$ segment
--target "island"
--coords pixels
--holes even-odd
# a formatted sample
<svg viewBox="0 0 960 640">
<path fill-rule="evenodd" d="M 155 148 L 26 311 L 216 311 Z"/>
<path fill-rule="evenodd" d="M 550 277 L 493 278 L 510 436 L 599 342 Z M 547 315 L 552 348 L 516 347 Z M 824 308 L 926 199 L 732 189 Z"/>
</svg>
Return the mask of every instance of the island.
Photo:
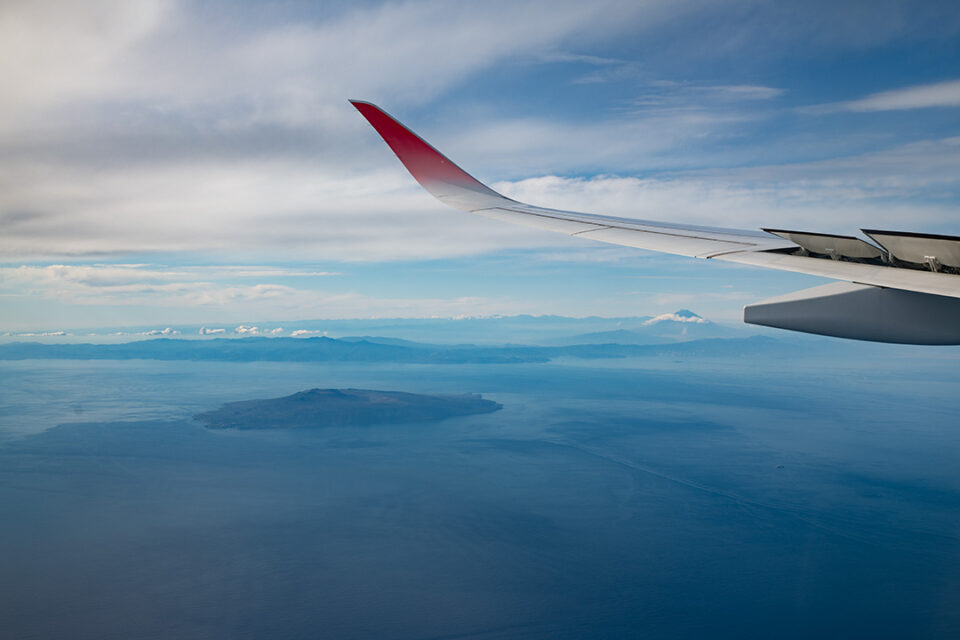
<svg viewBox="0 0 960 640">
<path fill-rule="evenodd" d="M 320 389 L 316 388 L 280 398 L 242 401 L 228 403 L 216 410 L 198 414 L 194 417 L 211 429 L 308 429 L 339 426 L 360 426 L 437 421 L 452 417 L 488 413 L 501 409 L 502 405 L 476 394 L 448 395 L 429 395 L 390 391 L 355 389 Z"/>
</svg>

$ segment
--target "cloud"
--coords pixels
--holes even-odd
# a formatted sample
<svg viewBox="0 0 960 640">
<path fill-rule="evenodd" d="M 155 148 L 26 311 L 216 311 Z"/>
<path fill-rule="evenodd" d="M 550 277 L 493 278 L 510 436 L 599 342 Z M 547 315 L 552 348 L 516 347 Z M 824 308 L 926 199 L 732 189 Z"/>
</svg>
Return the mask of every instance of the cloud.
<svg viewBox="0 0 960 640">
<path fill-rule="evenodd" d="M 29 332 L 12 334 L 18 337 L 54 337 L 71 336 L 74 334 L 63 331 L 53 331 L 49 332 Z"/>
<path fill-rule="evenodd" d="M 203 327 L 197 332 L 201 335 L 214 335 L 223 334 L 227 331 L 223 328 L 216 328 L 210 329 Z"/>
<path fill-rule="evenodd" d="M 240 335 L 254 336 L 261 335 L 271 335 L 275 336 L 284 332 L 284 329 L 280 328 L 268 329 L 262 329 L 257 326 L 241 325 L 233 328 L 233 333 Z"/>
<path fill-rule="evenodd" d="M 693 90 L 716 96 L 721 98 L 733 100 L 768 100 L 782 96 L 785 92 L 783 89 L 772 87 L 757 85 L 717 85 L 711 86 L 693 87 Z"/>
<path fill-rule="evenodd" d="M 252 278 L 282 278 L 299 277 L 308 278 L 342 276 L 343 272 L 325 271 L 318 271 L 306 269 L 259 266 L 227 265 L 217 265 L 219 266 L 189 267 L 184 268 L 184 273 L 196 275 L 201 274 L 207 277 Z"/>
<path fill-rule="evenodd" d="M 327 335 L 326 331 L 313 330 L 309 330 L 299 329 L 300 330 L 295 330 L 289 334 L 293 337 L 300 337 L 314 335 Z"/>
<path fill-rule="evenodd" d="M 0 292 L 26 294 L 47 297 L 79 304 L 156 305 L 176 304 L 194 306 L 207 306 L 281 299 L 289 296 L 297 290 L 286 285 L 266 283 L 242 285 L 230 279 L 238 270 L 219 271 L 219 268 L 189 267 L 181 269 L 165 270 L 126 266 L 96 265 L 59 265 L 0 267 Z M 302 270 L 292 269 L 292 273 L 299 277 Z M 287 270 L 275 270 L 276 274 L 285 275 Z M 210 276 L 210 280 L 199 280 L 203 275 Z"/>
<path fill-rule="evenodd" d="M 259 335 L 261 332 L 260 328 L 256 326 L 251 326 L 241 325 L 236 327 L 232 332 L 239 335 Z"/>
<path fill-rule="evenodd" d="M 180 331 L 167 327 L 161 330 L 151 330 L 137 333 L 137 335 L 150 336 L 163 336 L 176 335 L 180 334 Z"/>
<path fill-rule="evenodd" d="M 541 53 L 537 57 L 540 61 L 548 63 L 569 63 L 584 64 L 596 66 L 619 65 L 627 63 L 627 61 L 619 59 L 592 55 L 555 51 Z"/>
<path fill-rule="evenodd" d="M 343 102 L 347 96 L 393 96 L 394 102 L 424 103 L 470 75 L 506 59 L 540 55 L 570 41 L 588 41 L 631 29 L 630 21 L 657 22 L 676 11 L 677 3 L 649 2 L 643 8 L 611 0 L 599 0 L 589 6 L 571 0 L 512 2 L 497 0 L 481 4 L 435 0 L 346 6 L 343 10 L 310 14 L 275 5 L 234 10 L 233 5 L 184 1 L 174 4 L 151 0 L 98 0 L 82 3 L 39 1 L 6 5 L 0 26 L 0 76 L 5 84 L 6 126 L 30 124 L 53 113 L 69 118 L 67 122 L 50 121 L 29 133 L 66 135 L 78 118 L 108 138 L 100 140 L 114 153 L 118 142 L 128 145 L 147 138 L 161 144 L 148 155 L 165 155 L 171 144 L 200 148 L 219 147 L 221 153 L 259 150 L 273 138 L 304 151 L 304 145 L 343 140 L 335 131 L 346 124 L 360 130 Z"/>
<path fill-rule="evenodd" d="M 349 96 L 387 99 L 391 108 L 409 108 L 429 102 L 471 76 L 506 61 L 571 56 L 552 52 L 651 27 L 686 9 L 691 4 L 652 0 L 642 6 L 610 0 L 586 4 L 574 0 L 476 3 L 438 1 L 353 5 L 313 14 L 275 5 L 238 12 L 216 3 L 103 0 L 81 3 L 41 1 L 9 4 L 0 15 L 0 80 L 5 88 L 0 110 L 0 252 L 9 260 L 68 260 L 139 253 L 257 251 L 270 257 L 315 255 L 344 259 L 385 259 L 461 255 L 502 246 L 528 246 L 536 240 L 475 219 L 439 225 L 441 207 L 419 191 L 345 100 Z M 578 54 L 577 59 L 599 65 L 601 57 Z"/>
<path fill-rule="evenodd" d="M 960 136 L 912 143 L 878 152 L 815 162 L 704 171 L 682 171 L 646 177 L 603 175 L 586 178 L 548 176 L 495 183 L 506 196 L 545 206 L 636 218 L 739 228 L 774 226 L 851 234 L 861 227 L 882 227 L 910 231 L 954 233 L 960 218 L 955 202 L 960 190 Z M 458 315 L 523 312 L 525 308 L 507 294 L 494 298 L 427 296 L 419 295 L 383 297 L 321 285 L 324 281 L 337 282 L 336 272 L 306 267 L 265 267 L 254 264 L 164 266 L 126 261 L 119 263 L 29 265 L 0 267 L 0 294 L 55 300 L 65 304 L 182 309 L 206 308 L 226 315 L 218 321 L 265 321 L 275 318 Z M 447 227 L 454 239 L 446 246 L 446 235 L 426 236 L 430 244 L 444 245 L 435 250 L 447 256 L 505 250 L 514 247 L 539 249 L 529 258 L 546 262 L 633 263 L 639 251 L 533 230 L 446 210 L 438 203 L 434 229 Z M 351 258 L 350 252 L 365 249 L 381 257 L 432 257 L 435 252 L 412 256 L 414 249 L 399 243 L 407 219 L 401 216 L 376 231 L 382 238 L 354 236 L 353 224 L 344 224 L 318 245 L 306 245 L 329 257 Z M 688 296 L 669 301 L 659 292 L 658 304 L 673 306 L 695 304 Z M 198 323 L 212 320 L 208 314 L 184 316 Z M 163 322 L 180 322 L 176 317 L 164 316 Z M 473 233 L 475 221 L 484 232 Z M 161 321 L 154 314 L 146 322 Z"/>
<path fill-rule="evenodd" d="M 196 284 L 198 279 L 203 281 L 262 277 L 281 278 L 302 277 L 311 278 L 341 275 L 335 272 L 326 272 L 295 268 L 244 266 L 187 266 L 170 269 L 144 264 L 101 264 L 75 265 L 57 264 L 41 266 L 0 267 L 0 282 L 27 282 L 66 283 L 88 287 L 98 287 L 109 288 L 158 283 L 185 282 Z"/>
<path fill-rule="evenodd" d="M 544 170 L 575 173 L 608 172 L 612 167 L 621 172 L 643 172 L 673 170 L 702 164 L 701 154 L 714 143 L 730 139 L 740 127 L 766 118 L 762 112 L 748 112 L 728 103 L 675 99 L 657 91 L 645 95 L 649 102 L 641 105 L 643 98 L 638 98 L 614 115 L 608 113 L 600 114 L 588 121 L 572 123 L 547 116 L 527 117 L 508 116 L 494 120 L 480 120 L 455 133 L 452 141 L 443 143 L 440 150 L 468 149 L 469 155 L 460 152 L 453 157 L 482 178 L 484 168 L 509 178 L 543 175 Z"/>
<path fill-rule="evenodd" d="M 265 259 L 388 260 L 444 258 L 512 248 L 571 247 L 567 239 L 451 212 L 421 191 L 344 99 L 349 95 L 385 100 L 388 107 L 413 112 L 477 74 L 511 61 L 589 66 L 599 73 L 631 73 L 635 96 L 578 124 L 546 116 L 506 118 L 492 109 L 464 131 L 461 119 L 418 118 L 472 170 L 513 179 L 550 172 L 679 170 L 701 162 L 697 150 L 740 134 L 741 128 L 765 118 L 784 90 L 757 83 L 664 80 L 638 61 L 591 54 L 592 45 L 642 33 L 652 36 L 705 18 L 698 3 L 495 2 L 486 4 L 430 1 L 342 7 L 322 15 L 306 15 L 288 7 L 250 8 L 223 23 L 225 5 L 97 0 L 90 3 L 19 2 L 0 16 L 0 77 L 5 87 L 0 116 L 0 251 L 6 261 L 57 262 L 178 253 L 224 261 L 253 252 Z M 89 286 L 119 287 L 128 276 L 143 286 L 149 278 L 116 265 L 113 272 L 71 270 L 60 279 L 84 279 Z M 218 275 L 158 273 L 157 282 L 214 282 Z M 733 13 L 763 14 L 774 23 L 789 16 L 748 3 L 733 6 Z M 234 275 L 269 280 L 285 276 L 262 268 Z M 803 9 L 797 15 L 822 27 L 818 11 Z M 604 201 L 586 204 L 587 211 L 605 207 Z M 317 270 L 303 277 L 336 275 Z"/>
<path fill-rule="evenodd" d="M 231 3 L 151 0 L 10 0 L 0 12 L 0 252 L 0 292 L 15 298 L 35 296 L 50 304 L 149 308 L 148 327 L 169 310 L 206 308 L 202 321 L 241 323 L 288 317 L 371 315 L 479 315 L 523 309 L 510 296 L 457 298 L 429 293 L 374 297 L 322 279 L 364 268 L 355 262 L 441 259 L 515 249 L 542 249 L 544 259 L 619 261 L 618 247 L 590 259 L 590 243 L 450 211 L 421 191 L 344 98 L 361 97 L 382 102 L 480 177 L 494 179 L 509 194 L 541 204 L 610 214 L 743 227 L 792 223 L 827 231 L 879 225 L 944 232 L 957 224 L 958 145 L 947 138 L 815 163 L 792 163 L 780 139 L 736 152 L 744 137 L 772 131 L 796 85 L 768 86 L 771 60 L 811 56 L 957 33 L 959 14 L 946 3 L 936 7 L 895 1 L 771 3 L 743 0 L 722 3 L 541 0 L 478 3 L 436 0 L 381 3 L 247 3 L 240 12 Z M 942 83 L 851 101 L 861 108 L 943 104 L 953 87 Z M 336 270 L 263 266 L 271 263 L 326 265 L 342 261 Z M 513 91 L 520 79 L 529 79 L 530 91 Z M 606 86 L 567 86 L 578 78 Z M 775 166 L 744 168 L 759 157 Z"/>
<path fill-rule="evenodd" d="M 132 266 L 116 265 L 73 265 L 55 264 L 41 267 L 21 266 L 15 270 L 5 269 L 1 272 L 4 280 L 15 280 L 51 283 L 57 282 L 87 287 L 123 287 L 135 284 L 143 284 L 169 281 L 182 278 L 185 274 L 169 271 L 159 271 Z"/>
<path fill-rule="evenodd" d="M 216 313 L 222 322 L 228 319 L 310 317 L 344 318 L 377 316 L 450 317 L 455 315 L 517 311 L 516 302 L 508 298 L 498 299 L 464 296 L 450 298 L 414 296 L 378 297 L 350 291 L 328 291 L 314 288 L 317 282 L 296 276 L 297 287 L 272 283 L 240 284 L 230 279 L 191 280 L 188 276 L 205 273 L 203 267 L 183 267 L 166 271 L 153 267 L 117 267 L 102 265 L 65 265 L 0 267 L 0 294 L 18 300 L 45 300 L 74 309 L 81 307 L 112 307 L 115 315 L 148 315 L 152 321 L 179 323 L 209 321 L 211 314 Z M 263 327 L 244 323 L 231 330 L 238 335 L 279 335 L 285 332 L 281 327 Z M 223 329 L 200 328 L 200 336 L 226 333 Z M 162 329 L 151 330 L 148 335 L 166 335 Z"/>
<path fill-rule="evenodd" d="M 960 138 L 946 138 L 908 144 L 882 151 L 821 161 L 770 166 L 679 172 L 646 178 L 602 175 L 588 178 L 548 176 L 496 183 L 495 187 L 509 197 L 541 206 L 643 219 L 737 228 L 783 227 L 828 232 L 849 233 L 859 228 L 880 226 L 893 229 L 949 233 L 960 224 L 960 212 L 954 203 L 960 194 Z"/>
<path fill-rule="evenodd" d="M 906 144 L 882 151 L 814 162 L 700 171 L 679 171 L 644 177 L 608 175 L 581 178 L 550 175 L 494 184 L 506 196 L 545 206 L 643 219 L 740 228 L 775 226 L 851 234 L 861 227 L 884 227 L 908 231 L 954 233 L 960 218 L 955 202 L 960 191 L 960 136 Z M 268 321 L 276 318 L 459 315 L 523 312 L 528 309 L 505 293 L 494 298 L 430 296 L 421 293 L 382 297 L 353 290 L 321 284 L 341 280 L 334 271 L 299 266 L 271 267 L 249 264 L 166 266 L 148 262 L 133 263 L 127 258 L 117 263 L 28 265 L 0 267 L 0 295 L 49 299 L 64 304 L 186 310 L 201 308 L 211 310 L 202 315 L 151 316 L 144 322 L 209 322 L 214 309 L 220 322 Z M 438 210 L 428 213 L 413 210 L 392 220 L 388 215 L 371 235 L 356 230 L 356 211 L 344 216 L 325 239 L 321 229 L 314 241 L 307 234 L 315 229 L 305 219 L 294 216 L 288 232 L 312 258 L 350 259 L 360 250 L 380 260 L 471 254 L 515 248 L 538 249 L 529 259 L 549 262 L 633 263 L 639 251 L 533 230 L 450 211 L 410 186 L 410 190 Z M 404 243 L 408 219 L 433 221 L 414 231 L 423 235 L 409 246 Z M 261 229 L 257 242 L 265 242 L 281 223 L 271 219 L 272 228 Z M 690 298 L 678 298 L 667 306 L 695 304 Z M 228 227 L 210 236 L 230 235 Z M 379 219 L 372 204 L 370 215 Z M 286 259 L 297 252 L 288 249 Z"/>
<path fill-rule="evenodd" d="M 951 80 L 938 83 L 920 85 L 875 93 L 856 100 L 806 107 L 801 110 L 813 114 L 830 113 L 840 111 L 867 112 L 954 107 L 960 107 L 960 80 Z"/>
<path fill-rule="evenodd" d="M 643 325 L 647 326 L 667 321 L 682 323 L 705 324 L 709 322 L 701 317 L 694 314 L 684 314 L 675 312 L 673 313 L 667 313 L 658 315 L 644 322 Z"/>
<path fill-rule="evenodd" d="M 497 246 L 524 246 L 536 235 L 517 236 L 479 218 L 458 216 L 430 198 L 401 170 L 348 177 L 295 163 L 256 162 L 249 166 L 199 166 L 179 168 L 131 168 L 104 173 L 94 169 L 41 169 L 51 180 L 45 188 L 40 175 L 25 165 L 0 175 L 0 202 L 22 202 L 48 212 L 7 224 L 0 240 L 0 250 L 10 259 L 36 260 L 144 252 L 189 252 L 209 256 L 241 251 L 267 254 L 273 258 L 378 259 L 451 256 L 479 252 Z M 390 151 L 382 149 L 385 161 Z M 56 182 L 61 188 L 47 188 Z"/>
<path fill-rule="evenodd" d="M 8 0 L 0 13 L 0 73 L 4 86 L 4 98 L 0 103 L 0 127 L 8 131 L 47 115 L 50 107 L 99 99 L 103 96 L 122 91 L 131 70 L 123 70 L 123 62 L 135 47 L 169 19 L 171 5 L 157 0 L 92 0 L 80 3 L 39 0 Z"/>
</svg>

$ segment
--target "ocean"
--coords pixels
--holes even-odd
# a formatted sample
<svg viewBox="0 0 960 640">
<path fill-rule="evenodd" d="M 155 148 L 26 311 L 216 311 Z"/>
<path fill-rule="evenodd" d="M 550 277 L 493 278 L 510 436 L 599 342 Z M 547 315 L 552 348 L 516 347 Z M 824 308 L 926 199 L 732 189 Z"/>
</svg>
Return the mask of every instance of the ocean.
<svg viewBox="0 0 960 640">
<path fill-rule="evenodd" d="M 0 636 L 12 638 L 809 638 L 960 638 L 960 369 L 954 351 L 877 348 L 852 359 L 812 357 L 649 358 L 500 365 L 439 365 L 27 360 L 0 362 Z M 428 423 L 309 430 L 211 431 L 191 417 L 230 401 L 283 396 L 315 387 L 383 389 L 423 393 L 479 393 L 504 405 L 499 412 Z"/>
</svg>

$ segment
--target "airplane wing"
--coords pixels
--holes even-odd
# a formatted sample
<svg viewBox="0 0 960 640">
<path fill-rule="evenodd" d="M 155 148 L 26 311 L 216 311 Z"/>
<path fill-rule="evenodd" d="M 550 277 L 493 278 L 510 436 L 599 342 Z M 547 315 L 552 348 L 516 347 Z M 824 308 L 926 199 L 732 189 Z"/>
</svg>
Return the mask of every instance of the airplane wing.
<svg viewBox="0 0 960 640">
<path fill-rule="evenodd" d="M 878 230 L 862 230 L 872 243 L 856 237 L 786 230 L 766 229 L 758 231 L 717 228 L 564 211 L 528 205 L 508 198 L 482 184 L 375 104 L 351 99 L 353 106 L 368 120 L 416 180 L 433 196 L 452 207 L 495 219 L 604 242 L 697 258 L 717 260 L 803 273 L 844 281 L 810 289 L 752 305 L 745 308 L 745 322 L 854 339 L 923 344 L 960 344 L 960 237 Z"/>
</svg>

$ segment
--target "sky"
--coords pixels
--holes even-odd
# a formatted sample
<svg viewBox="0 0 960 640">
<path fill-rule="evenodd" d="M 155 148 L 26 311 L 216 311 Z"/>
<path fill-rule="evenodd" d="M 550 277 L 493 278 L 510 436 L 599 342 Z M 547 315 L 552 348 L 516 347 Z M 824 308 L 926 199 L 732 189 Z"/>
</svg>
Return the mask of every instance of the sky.
<svg viewBox="0 0 960 640">
<path fill-rule="evenodd" d="M 603 214 L 736 228 L 776 227 L 839 233 L 875 228 L 960 235 L 960 9 L 952 2 L 849 1 L 585 2 L 253 2 L 118 0 L 6 2 L 0 10 L 0 332 L 62 331 L 83 327 L 367 317 L 450 317 L 502 314 L 655 315 L 686 307 L 714 320 L 738 323 L 745 304 L 823 282 L 816 278 L 661 255 L 523 228 L 448 209 L 421 190 L 347 99 L 366 99 L 382 106 L 476 176 L 511 197 L 539 205 Z"/>
</svg>

